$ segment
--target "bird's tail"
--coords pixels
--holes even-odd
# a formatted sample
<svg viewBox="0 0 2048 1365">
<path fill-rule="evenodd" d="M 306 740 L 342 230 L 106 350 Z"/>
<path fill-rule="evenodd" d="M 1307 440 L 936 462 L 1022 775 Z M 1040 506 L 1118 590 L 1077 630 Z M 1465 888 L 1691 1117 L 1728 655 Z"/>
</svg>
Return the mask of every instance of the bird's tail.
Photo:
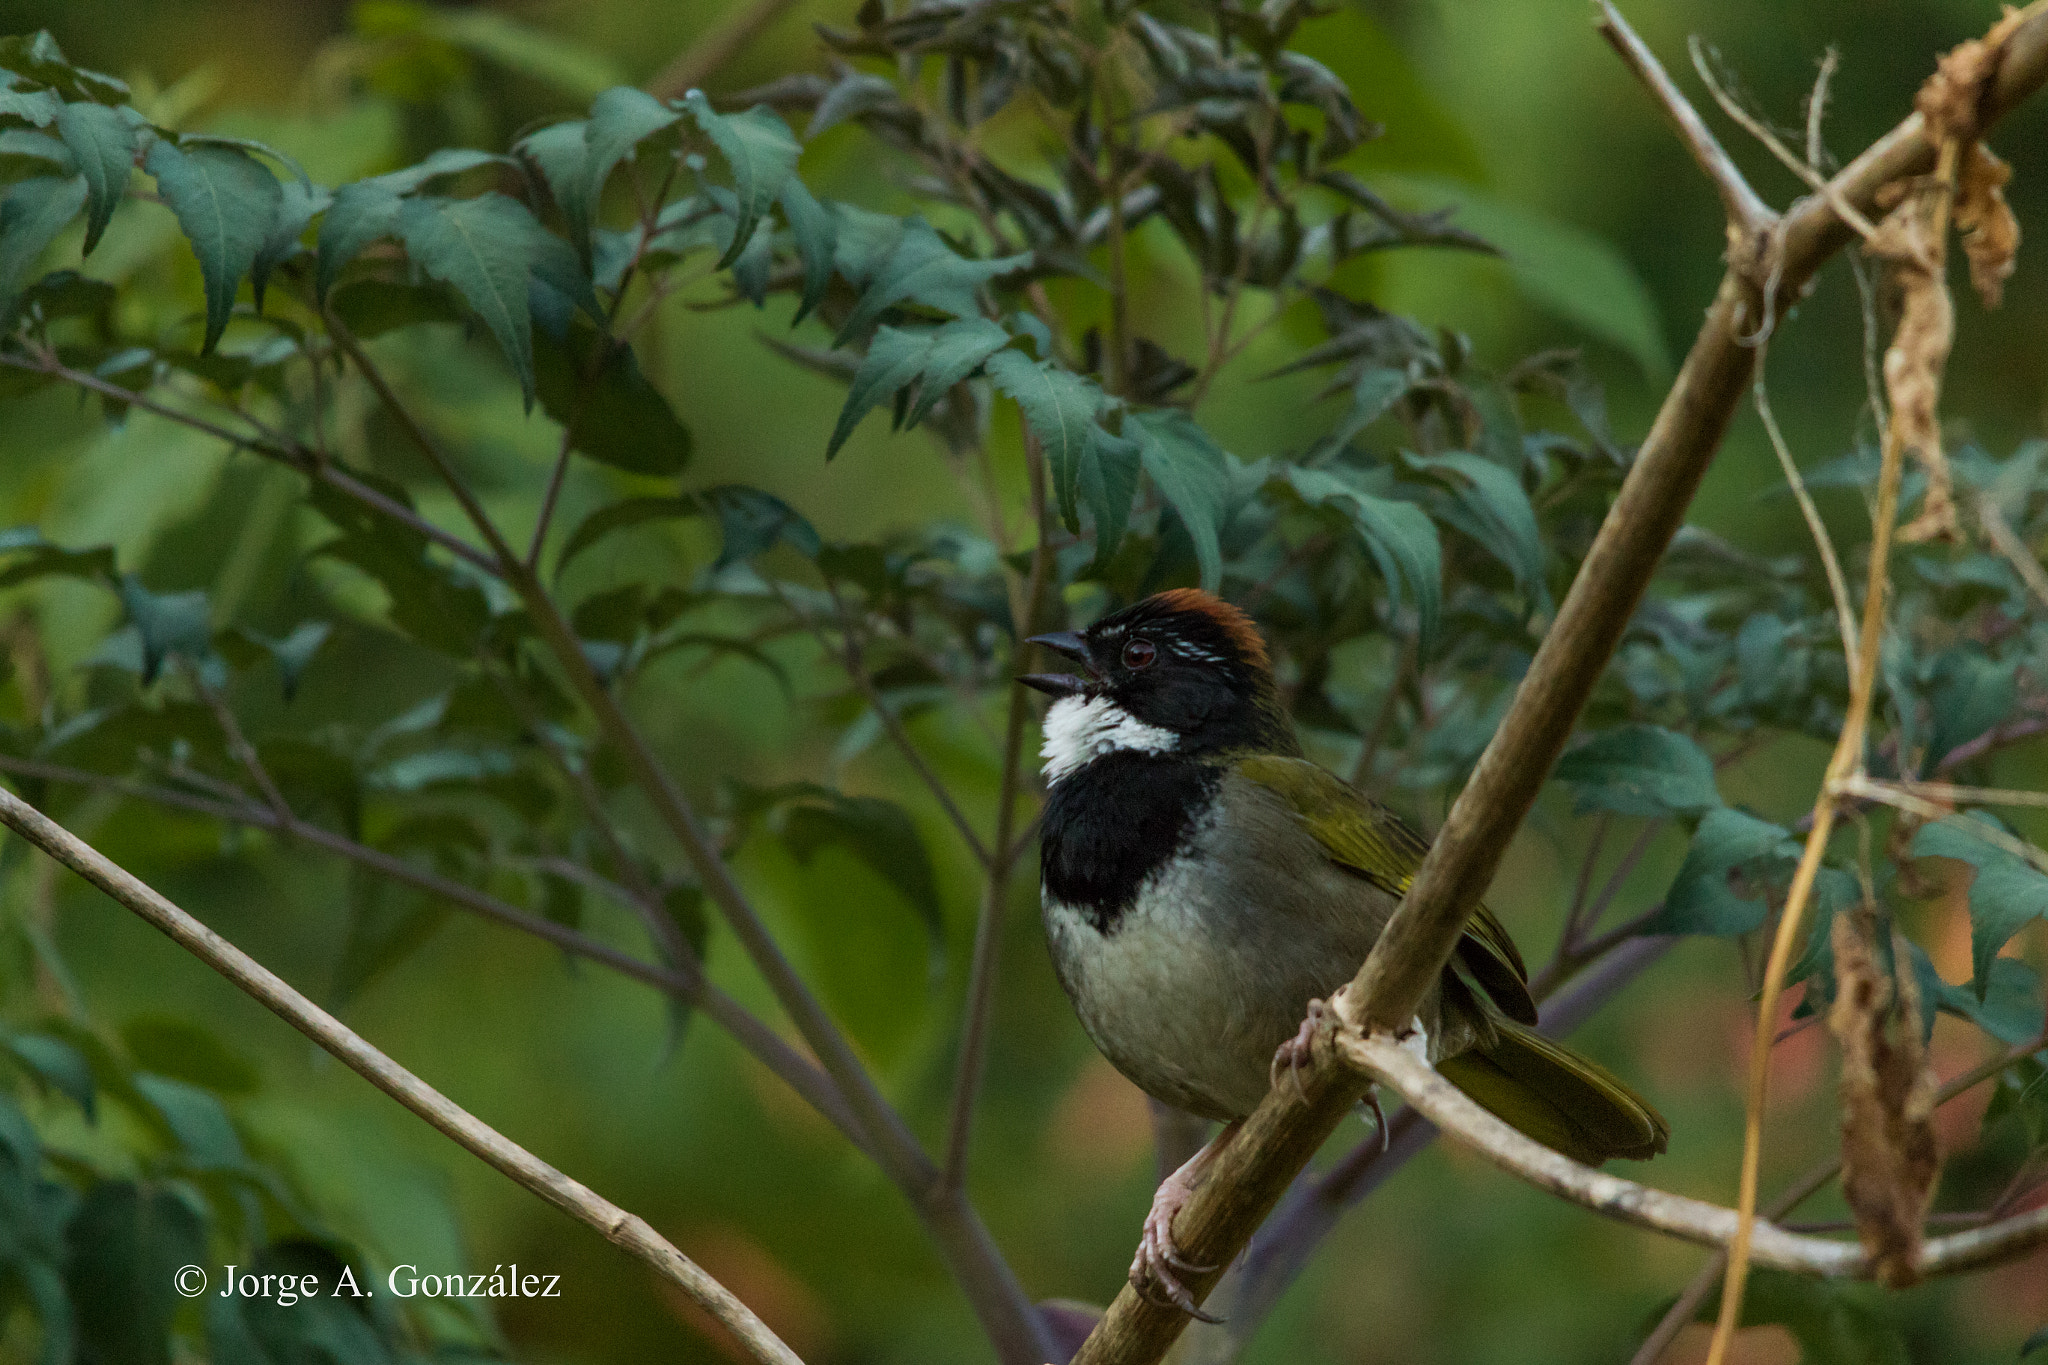
<svg viewBox="0 0 2048 1365">
<path fill-rule="evenodd" d="M 1611 1158 L 1647 1159 L 1665 1151 L 1669 1135 L 1668 1123 L 1645 1099 L 1599 1064 L 1522 1025 L 1496 1017 L 1498 1040 L 1489 1046 L 1469 1050 L 1437 1063 L 1441 1073 L 1480 1105 L 1531 1138 L 1585 1164 L 1596 1165 Z"/>
</svg>

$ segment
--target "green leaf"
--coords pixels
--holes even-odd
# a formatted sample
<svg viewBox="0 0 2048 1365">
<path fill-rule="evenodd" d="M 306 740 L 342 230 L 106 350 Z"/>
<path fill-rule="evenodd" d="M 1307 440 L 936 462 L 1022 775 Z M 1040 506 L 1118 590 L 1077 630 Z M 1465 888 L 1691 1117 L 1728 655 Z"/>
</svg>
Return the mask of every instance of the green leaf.
<svg viewBox="0 0 2048 1365">
<path fill-rule="evenodd" d="M 579 323 L 569 328 L 559 342 L 544 332 L 535 338 L 536 388 L 543 410 L 570 431 L 572 446 L 594 460 L 632 473 L 668 476 L 681 472 L 690 457 L 693 441 L 664 396 L 642 373 L 632 348 Z M 592 376 L 593 358 L 603 361 Z"/>
<path fill-rule="evenodd" d="M 1104 569 L 1117 552 L 1127 529 L 1130 509 L 1137 492 L 1143 457 L 1139 441 L 1113 436 L 1098 426 L 1091 428 L 1088 447 L 1080 463 L 1077 478 L 1079 499 L 1088 506 L 1095 523 L 1096 548 L 1093 563 L 1097 571 Z"/>
<path fill-rule="evenodd" d="M 435 197 L 404 200 L 398 212 L 398 229 L 411 259 L 429 275 L 454 287 L 494 335 L 518 376 L 528 409 L 536 396 L 528 284 L 537 235 L 546 235 L 525 206 L 493 191 L 467 201 Z"/>
<path fill-rule="evenodd" d="M 1730 889 L 1729 876 L 1738 868 L 1762 858 L 1795 855 L 1797 846 L 1783 827 L 1725 806 L 1708 811 L 1698 825 L 1686 857 L 1666 895 L 1661 909 L 1645 929 L 1647 933 L 1733 936 L 1748 932 L 1763 924 L 1768 909 L 1761 898 L 1740 898 Z"/>
<path fill-rule="evenodd" d="M 177 1296 L 173 1278 L 183 1265 L 207 1263 L 206 1227 L 201 1213 L 178 1186 L 107 1179 L 88 1190 L 67 1231 L 70 1253 L 64 1279 L 77 1313 L 77 1332 L 84 1359 L 134 1365 L 170 1365 L 169 1328 L 182 1300 Z"/>
<path fill-rule="evenodd" d="M 687 518 L 701 513 L 703 509 L 695 498 L 686 497 L 639 497 L 625 499 L 602 506 L 586 516 L 564 544 L 557 562 L 556 572 L 558 577 L 576 557 L 612 533 L 654 520 Z"/>
<path fill-rule="evenodd" d="M 1410 503 L 1376 495 L 1354 471 L 1342 468 L 1307 468 L 1290 465 L 1281 477 L 1310 506 L 1330 506 L 1347 516 L 1377 564 L 1394 607 L 1411 598 L 1417 611 L 1419 646 L 1425 657 L 1431 652 L 1440 623 L 1442 588 L 1441 546 L 1436 527 L 1423 510 Z"/>
<path fill-rule="evenodd" d="M 1934 973 L 1932 982 L 1921 981 L 1923 996 L 1931 988 L 1937 1006 L 1970 1021 L 2010 1047 L 2040 1036 L 2045 1016 L 2041 978 L 2029 965 L 2015 958 L 2000 956 L 1991 960 L 1988 986 L 1981 1001 L 1973 987 L 1950 986 Z"/>
<path fill-rule="evenodd" d="M 153 683 L 166 659 L 176 654 L 194 662 L 205 659 L 211 650 L 210 606 L 203 590 L 159 595 L 147 590 L 131 575 L 122 580 L 119 591 L 130 621 L 140 636 L 143 683 Z"/>
<path fill-rule="evenodd" d="M 1343 449 L 1361 432 L 1388 411 L 1412 386 L 1411 377 L 1405 369 L 1379 366 L 1366 369 L 1352 385 L 1351 402 L 1344 417 L 1310 452 L 1311 460 L 1318 455 Z"/>
<path fill-rule="evenodd" d="M 2013 713 L 2016 705 L 2019 656 L 2001 663 L 1975 645 L 1961 645 L 1943 652 L 1935 661 L 1933 683 L 1929 699 L 1934 731 L 1928 749 L 1930 759 L 1937 761 L 1960 745 L 1978 737 Z"/>
<path fill-rule="evenodd" d="M 294 179 L 282 182 L 282 200 L 272 230 L 257 253 L 251 267 L 252 289 L 257 309 L 261 311 L 269 278 L 276 267 L 293 257 L 301 249 L 301 238 L 314 217 L 331 208 L 333 196 L 322 187 Z"/>
<path fill-rule="evenodd" d="M 978 262 L 959 255 L 919 216 L 908 219 L 886 261 L 877 270 L 833 343 L 840 346 L 867 331 L 889 307 L 908 299 L 960 318 L 979 313 L 978 290 L 986 282 L 1031 264 L 1032 252 Z"/>
<path fill-rule="evenodd" d="M 351 1000 L 427 942 L 451 913 L 445 903 L 391 883 L 357 865 L 350 872 L 350 912 L 348 929 L 335 970 L 333 990 L 339 1003 Z"/>
<path fill-rule="evenodd" d="M 2048 1324 L 2032 1332 L 2022 1345 L 2019 1354 L 2022 1359 L 2044 1348 L 2048 1348 Z"/>
<path fill-rule="evenodd" d="M 140 1069 L 219 1093 L 242 1094 L 254 1092 L 260 1085 L 260 1075 L 250 1062 L 228 1049 L 213 1032 L 182 1017 L 146 1013 L 130 1019 L 121 1030 L 122 1041 Z"/>
<path fill-rule="evenodd" d="M 714 567 L 719 570 L 766 551 L 779 541 L 786 543 L 806 558 L 816 559 L 822 549 L 820 538 L 811 524 L 784 501 L 761 490 L 742 485 L 720 485 L 694 495 L 706 511 L 718 520 L 722 535 L 722 549 Z"/>
<path fill-rule="evenodd" d="M 1220 531 L 1228 519 L 1233 486 L 1226 457 L 1189 414 L 1176 409 L 1136 414 L 1126 423 L 1125 432 L 1137 441 L 1143 467 L 1187 529 L 1194 544 L 1203 587 L 1214 592 L 1221 584 Z"/>
<path fill-rule="evenodd" d="M 1079 532 L 1078 495 L 1080 466 L 1096 438 L 1095 416 L 1107 400 L 1097 384 L 1048 360 L 1034 361 L 1019 351 L 1003 349 L 987 360 L 988 373 L 995 386 L 1017 401 L 1034 434 L 1038 437 L 1053 478 L 1055 496 L 1062 520 L 1070 531 Z"/>
<path fill-rule="evenodd" d="M 1722 806 L 1715 784 L 1712 759 L 1688 737 L 1655 725 L 1631 724 L 1604 731 L 1559 759 L 1554 777 L 1576 788 L 1576 811 L 1604 810 L 1624 815 L 1657 816 L 1700 813 Z"/>
<path fill-rule="evenodd" d="M 573 243 L 586 255 L 590 248 L 593 218 L 587 123 L 581 119 L 552 124 L 528 135 L 515 144 L 515 150 L 533 161 L 539 168 L 566 223 Z"/>
<path fill-rule="evenodd" d="M 1407 462 L 1419 471 L 1447 478 L 1456 498 L 1488 533 L 1480 543 L 1510 570 L 1531 611 L 1548 613 L 1553 605 L 1546 578 L 1543 544 L 1534 510 L 1515 472 L 1482 457 L 1464 452 L 1452 452 L 1432 457 L 1406 455 Z"/>
<path fill-rule="evenodd" d="M 139 1071 L 133 1077 L 136 1088 L 153 1107 L 195 1169 L 229 1171 L 245 1169 L 249 1163 L 243 1145 L 224 1107 L 214 1095 L 182 1080 Z"/>
<path fill-rule="evenodd" d="M 26 90 L 0 87 L 0 118 L 18 118 L 37 128 L 48 127 L 54 120 L 63 103 L 57 95 L 48 89 Z"/>
<path fill-rule="evenodd" d="M 943 912 L 932 862 L 908 814 L 899 806 L 881 798 L 834 795 L 829 804 L 799 804 L 790 811 L 782 834 L 798 861 L 809 861 L 819 848 L 829 843 L 843 844 L 899 892 L 918 913 L 936 944 L 943 940 Z"/>
<path fill-rule="evenodd" d="M 1978 816 L 1955 816 L 1921 827 L 1909 848 L 1912 857 L 1944 857 L 1967 863 L 1976 870 L 1968 894 L 1972 933 L 1973 982 L 1978 1001 L 1986 1000 L 1994 958 L 2009 940 L 2031 921 L 2048 914 L 2048 877 L 2024 859 L 1973 834 L 1973 827 L 1985 827 Z"/>
<path fill-rule="evenodd" d="M 82 174 L 64 178 L 40 177 L 24 180 L 8 187 L 0 203 L 0 305 L 10 305 L 35 263 L 58 234 L 78 215 L 88 199 L 88 185 Z"/>
<path fill-rule="evenodd" d="M 851 385 L 827 447 L 827 461 L 832 459 L 860 421 L 874 407 L 911 382 L 921 373 L 932 345 L 933 333 L 882 327 L 876 331 Z"/>
<path fill-rule="evenodd" d="M 66 61 L 57 43 L 46 30 L 30 34 L 17 34 L 0 38 L 0 69 L 17 73 L 36 83 L 51 87 L 68 99 L 86 99 L 108 104 L 126 104 L 131 94 L 129 86 L 115 77 L 76 67 Z"/>
<path fill-rule="evenodd" d="M 317 241 L 318 263 L 315 282 L 318 296 L 324 301 L 343 267 L 354 259 L 371 241 L 396 235 L 399 212 L 403 202 L 398 190 L 382 180 L 370 180 L 340 187 L 323 219 Z"/>
<path fill-rule="evenodd" d="M 108 582 L 113 578 L 116 563 L 114 550 L 106 545 L 83 550 L 73 550 L 47 542 L 38 528 L 30 525 L 0 530 L 0 589 L 51 575 L 63 575 L 94 581 Z"/>
<path fill-rule="evenodd" d="M 615 165 L 631 154 L 639 142 L 677 124 L 681 116 L 651 95 L 631 86 L 618 86 L 604 91 L 595 98 L 583 133 L 586 146 L 583 199 L 593 213 L 601 201 L 604 185 Z M 579 245 L 587 248 L 587 233 Z"/>
<path fill-rule="evenodd" d="M 966 379 L 1012 339 L 1001 325 L 976 316 L 946 324 L 933 333 L 920 378 L 920 393 L 904 422 L 906 428 L 917 426 L 955 385 Z"/>
<path fill-rule="evenodd" d="M 96 1087 L 90 1063 L 78 1049 L 66 1040 L 46 1034 L 31 1033 L 8 1036 L 6 1049 L 31 1072 L 40 1083 L 70 1098 L 90 1122 L 97 1122 Z"/>
<path fill-rule="evenodd" d="M 88 186 L 88 222 L 83 251 L 90 255 L 126 191 L 135 156 L 135 129 L 119 110 L 97 103 L 66 103 L 54 117 L 57 130 L 71 151 Z"/>
<path fill-rule="evenodd" d="M 798 176 L 792 174 L 784 181 L 778 199 L 793 237 L 803 267 L 803 290 L 799 307 L 792 318 L 792 327 L 801 322 L 821 301 L 832 278 L 836 251 L 837 220 L 809 191 Z"/>
<path fill-rule="evenodd" d="M 152 145 L 143 163 L 193 246 L 205 284 L 207 323 L 201 354 L 210 353 L 228 323 L 240 278 L 249 273 L 259 251 L 269 239 L 283 204 L 283 192 L 275 176 L 261 163 L 239 149 L 201 145 L 188 151 L 163 138 Z"/>
<path fill-rule="evenodd" d="M 717 114 L 701 91 L 691 90 L 684 102 L 724 159 L 732 177 L 736 203 L 736 222 L 733 239 L 716 268 L 730 267 L 750 240 L 756 223 L 767 212 L 794 171 L 801 149 L 786 123 L 767 106 L 758 106 L 738 115 Z"/>
<path fill-rule="evenodd" d="M 1381 176 L 1374 181 L 1402 198 L 1457 206 L 1459 223 L 1498 247 L 1519 286 L 1539 308 L 1583 327 L 1632 357 L 1646 376 L 1654 378 L 1670 373 L 1671 363 L 1654 299 L 1634 267 L 1609 241 L 1532 206 L 1497 198 L 1460 181 L 1437 177 Z"/>
<path fill-rule="evenodd" d="M 247 629 L 243 632 L 269 654 L 278 673 L 283 698 L 287 703 L 293 699 L 305 670 L 332 632 L 331 624 L 324 621 L 307 621 L 299 624 L 286 637 L 274 638 Z"/>
</svg>

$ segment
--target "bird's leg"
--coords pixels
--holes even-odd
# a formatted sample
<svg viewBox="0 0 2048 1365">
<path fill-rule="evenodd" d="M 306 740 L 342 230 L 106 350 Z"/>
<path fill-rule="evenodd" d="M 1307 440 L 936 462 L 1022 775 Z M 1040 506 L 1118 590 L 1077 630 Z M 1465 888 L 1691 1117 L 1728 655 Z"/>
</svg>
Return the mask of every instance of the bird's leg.
<svg viewBox="0 0 2048 1365">
<path fill-rule="evenodd" d="M 1206 1145 L 1159 1185 L 1154 1197 L 1129 1274 L 1130 1284 L 1146 1297 L 1172 1305 L 1197 1320 L 1214 1324 L 1222 1320 L 1203 1312 L 1174 1272 L 1201 1274 L 1217 1269 L 1214 1265 L 1199 1265 L 1183 1260 L 1173 1240 L 1172 1221 L 1191 1196 L 1198 1177 L 1235 1136 L 1243 1124 L 1241 1120 L 1230 1122 Z"/>
<path fill-rule="evenodd" d="M 1311 999 L 1307 1005 L 1305 1017 L 1296 1034 L 1282 1043 L 1276 1051 L 1269 1069 L 1269 1086 L 1277 1086 L 1281 1069 L 1285 1067 L 1292 1079 L 1298 1096 L 1306 1101 L 1306 1093 L 1300 1081 L 1299 1068 L 1311 1060 L 1313 1039 L 1329 1009 L 1322 999 Z"/>
</svg>

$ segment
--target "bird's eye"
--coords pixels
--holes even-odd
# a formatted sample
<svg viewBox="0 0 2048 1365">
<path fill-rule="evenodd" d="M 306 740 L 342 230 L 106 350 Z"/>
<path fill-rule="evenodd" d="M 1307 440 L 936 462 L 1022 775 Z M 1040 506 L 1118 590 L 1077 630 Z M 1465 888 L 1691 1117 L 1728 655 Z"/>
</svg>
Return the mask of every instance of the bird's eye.
<svg viewBox="0 0 2048 1365">
<path fill-rule="evenodd" d="M 1122 661 L 1125 667 L 1133 669 L 1141 669 L 1150 665 L 1156 657 L 1157 653 L 1156 647 L 1148 640 L 1141 638 L 1133 638 L 1126 645 L 1122 654 Z"/>
</svg>

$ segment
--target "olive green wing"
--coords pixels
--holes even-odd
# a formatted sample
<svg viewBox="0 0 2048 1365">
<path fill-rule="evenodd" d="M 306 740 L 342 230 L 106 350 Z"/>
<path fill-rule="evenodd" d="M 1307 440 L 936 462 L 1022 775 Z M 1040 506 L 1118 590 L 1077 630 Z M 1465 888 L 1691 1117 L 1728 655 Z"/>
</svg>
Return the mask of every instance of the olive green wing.
<svg viewBox="0 0 2048 1365">
<path fill-rule="evenodd" d="M 1237 761 L 1236 772 L 1274 792 L 1293 809 L 1333 862 L 1359 875 L 1396 897 L 1405 895 L 1430 846 L 1421 834 L 1390 810 L 1309 760 L 1260 754 Z M 1479 982 L 1504 1013 L 1518 1022 L 1534 1024 L 1538 1013 L 1527 988 L 1527 968 L 1504 927 L 1483 905 L 1472 913 L 1457 949 L 1457 960 Z"/>
</svg>

